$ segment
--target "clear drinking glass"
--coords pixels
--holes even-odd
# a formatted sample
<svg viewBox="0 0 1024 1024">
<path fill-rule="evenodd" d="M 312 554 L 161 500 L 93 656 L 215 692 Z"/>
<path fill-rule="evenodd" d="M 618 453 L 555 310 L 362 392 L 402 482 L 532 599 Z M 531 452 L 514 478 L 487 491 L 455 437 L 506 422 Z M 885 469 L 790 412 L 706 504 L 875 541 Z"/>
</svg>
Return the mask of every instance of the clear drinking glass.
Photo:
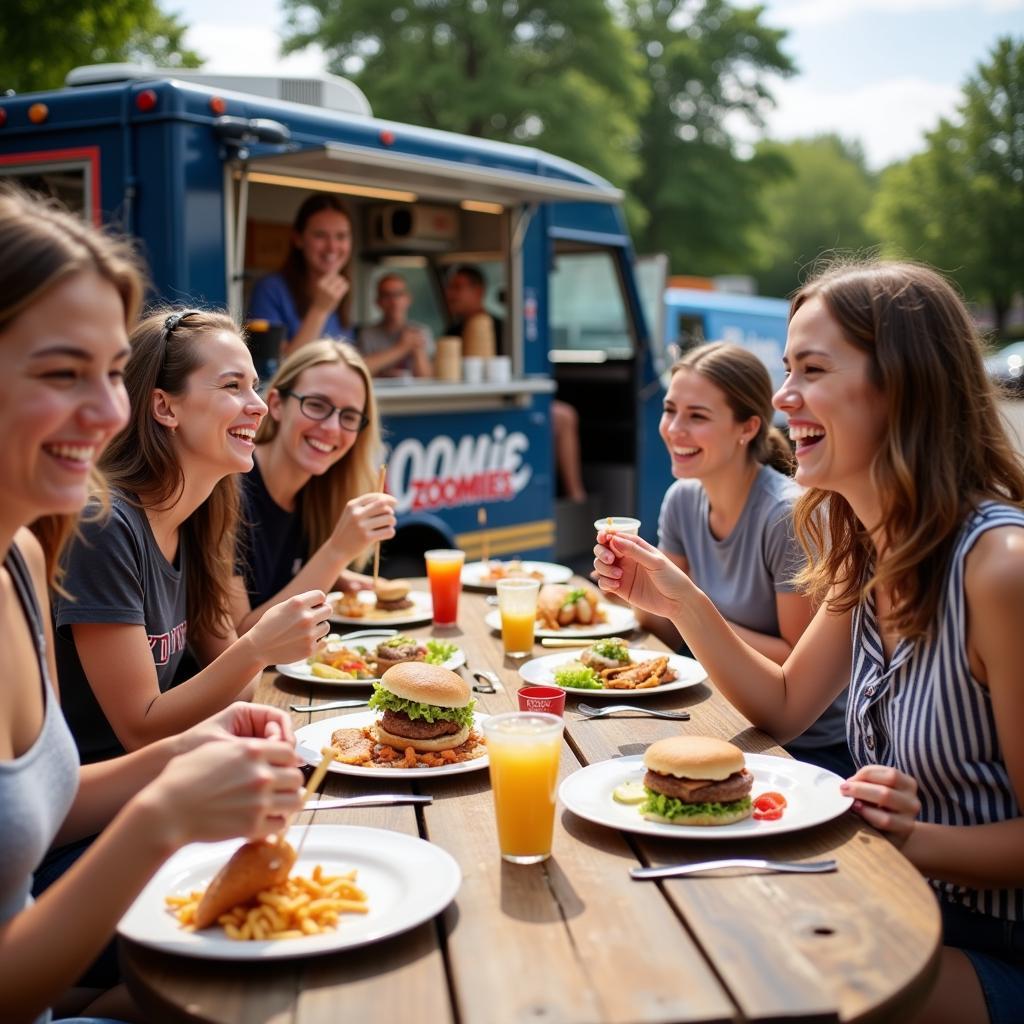
<svg viewBox="0 0 1024 1024">
<path fill-rule="evenodd" d="M 496 586 L 504 651 L 507 656 L 514 658 L 523 658 L 532 654 L 539 589 L 539 580 L 513 578 L 497 580 Z"/>
<path fill-rule="evenodd" d="M 490 717 L 482 723 L 488 754 L 490 775 L 497 819 L 499 845 L 502 859 L 517 864 L 533 864 L 547 859 L 551 854 L 559 760 L 562 742 L 563 719 L 556 715 L 534 712 L 510 712 Z"/>
</svg>

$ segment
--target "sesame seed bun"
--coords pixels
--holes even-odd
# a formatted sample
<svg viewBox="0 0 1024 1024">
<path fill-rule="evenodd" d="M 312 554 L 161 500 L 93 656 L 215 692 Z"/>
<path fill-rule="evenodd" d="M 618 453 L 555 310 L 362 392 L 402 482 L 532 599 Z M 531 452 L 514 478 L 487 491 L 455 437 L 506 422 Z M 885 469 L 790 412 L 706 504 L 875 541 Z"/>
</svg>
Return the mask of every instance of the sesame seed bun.
<svg viewBox="0 0 1024 1024">
<path fill-rule="evenodd" d="M 680 778 L 715 781 L 726 780 L 731 774 L 744 770 L 744 757 L 741 750 L 729 742 L 710 737 L 688 736 L 675 736 L 656 741 L 648 747 L 644 755 L 644 764 L 651 771 Z"/>
<path fill-rule="evenodd" d="M 410 701 L 451 708 L 467 707 L 471 699 L 470 687 L 462 677 L 448 669 L 420 661 L 401 662 L 388 668 L 381 677 L 381 685 L 397 696 Z M 449 741 L 447 746 L 457 745 Z"/>
</svg>

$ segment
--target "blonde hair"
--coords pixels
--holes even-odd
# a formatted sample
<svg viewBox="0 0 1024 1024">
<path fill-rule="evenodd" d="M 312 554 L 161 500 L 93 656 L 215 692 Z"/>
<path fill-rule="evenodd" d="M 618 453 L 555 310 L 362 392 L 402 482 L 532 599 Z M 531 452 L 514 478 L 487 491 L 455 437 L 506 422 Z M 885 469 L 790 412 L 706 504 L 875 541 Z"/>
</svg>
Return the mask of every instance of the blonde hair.
<svg viewBox="0 0 1024 1024">
<path fill-rule="evenodd" d="M 736 421 L 742 423 L 754 416 L 760 417 L 760 425 L 757 433 L 748 446 L 749 457 L 760 463 L 767 464 L 787 475 L 792 475 L 794 461 L 790 445 L 780 430 L 772 425 L 773 412 L 771 379 L 766 368 L 759 358 L 747 349 L 732 343 L 714 342 L 693 347 L 671 367 L 672 375 L 684 369 L 699 373 L 721 390 Z"/>
<path fill-rule="evenodd" d="M 291 390 L 303 371 L 319 365 L 334 364 L 347 366 L 362 378 L 366 396 L 364 414 L 369 423 L 358 435 L 351 449 L 322 475 L 312 477 L 298 494 L 297 507 L 304 536 L 312 553 L 329 539 L 348 501 L 352 498 L 375 490 L 377 486 L 377 460 L 381 447 L 380 425 L 371 374 L 360 354 L 348 343 L 322 339 L 301 347 L 283 362 L 268 385 L 268 391 Z M 278 421 L 268 414 L 262 422 L 255 437 L 257 446 L 272 443 L 279 430 Z"/>
<path fill-rule="evenodd" d="M 168 429 L 152 416 L 152 394 L 156 388 L 177 396 L 187 389 L 189 376 L 203 364 L 203 339 L 223 330 L 240 336 L 239 326 L 223 312 L 161 308 L 152 311 L 131 334 L 132 354 L 126 367 L 125 380 L 131 403 L 129 424 L 112 442 L 100 463 L 109 481 L 139 507 L 172 508 L 180 498 L 186 482 Z M 224 637 L 232 624 L 231 581 L 235 571 L 236 549 L 241 503 L 237 473 L 220 478 L 205 501 L 182 523 L 181 534 L 186 550 L 186 603 L 189 628 L 200 635 Z"/>
<path fill-rule="evenodd" d="M 983 365 L 983 346 L 970 315 L 955 288 L 935 270 L 915 263 L 874 261 L 835 263 L 802 287 L 792 300 L 790 318 L 811 299 L 820 298 L 850 344 L 869 355 L 869 376 L 887 402 L 886 433 L 870 467 L 871 480 L 879 496 L 885 544 L 884 558 L 876 564 L 875 549 L 866 525 L 859 522 L 847 501 L 837 493 L 811 488 L 798 499 L 794 509 L 795 532 L 810 559 L 797 580 L 820 600 L 831 590 L 830 610 L 844 613 L 881 588 L 891 596 L 890 622 L 904 638 L 923 638 L 932 631 L 945 588 L 950 556 L 962 523 L 980 500 L 992 499 L 1024 507 L 1024 463 L 1011 444 L 998 409 L 996 393 Z"/>
<path fill-rule="evenodd" d="M 138 316 L 144 288 L 142 272 L 136 256 L 127 239 L 103 232 L 81 220 L 53 200 L 30 194 L 10 184 L 0 185 L 0 290 L 0 337 L 20 315 L 67 278 L 79 273 L 93 272 L 114 286 L 123 304 L 125 329 L 130 332 Z M 30 525 L 44 550 L 50 583 L 60 592 L 61 554 L 74 533 L 79 514 L 45 515 Z M 108 507 L 106 485 L 101 473 L 94 468 L 90 473 L 90 488 L 96 497 L 99 515 Z"/>
</svg>

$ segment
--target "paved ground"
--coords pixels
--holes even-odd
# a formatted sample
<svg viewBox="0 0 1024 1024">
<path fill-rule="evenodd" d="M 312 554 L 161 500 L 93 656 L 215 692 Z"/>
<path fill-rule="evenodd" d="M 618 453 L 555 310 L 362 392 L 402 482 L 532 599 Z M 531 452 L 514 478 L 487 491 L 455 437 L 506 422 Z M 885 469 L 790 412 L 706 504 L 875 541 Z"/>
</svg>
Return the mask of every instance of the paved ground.
<svg viewBox="0 0 1024 1024">
<path fill-rule="evenodd" d="M 1002 403 L 1005 416 L 1016 435 L 1018 450 L 1024 453 L 1024 399 L 1015 401 Z"/>
</svg>

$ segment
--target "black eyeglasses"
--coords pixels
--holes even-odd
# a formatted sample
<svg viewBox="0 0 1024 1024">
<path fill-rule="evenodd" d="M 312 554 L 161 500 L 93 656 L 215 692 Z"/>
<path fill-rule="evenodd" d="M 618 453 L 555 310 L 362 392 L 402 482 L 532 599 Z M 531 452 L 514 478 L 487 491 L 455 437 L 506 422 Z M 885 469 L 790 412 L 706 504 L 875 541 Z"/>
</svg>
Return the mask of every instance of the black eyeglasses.
<svg viewBox="0 0 1024 1024">
<path fill-rule="evenodd" d="M 335 406 L 322 397 L 301 395 L 289 389 L 279 388 L 279 393 L 286 397 L 294 397 L 299 401 L 302 414 L 314 421 L 325 421 L 338 412 L 340 426 L 344 429 L 351 432 L 360 432 L 368 426 L 370 420 L 360 411 L 350 407 L 342 408 Z"/>
</svg>

